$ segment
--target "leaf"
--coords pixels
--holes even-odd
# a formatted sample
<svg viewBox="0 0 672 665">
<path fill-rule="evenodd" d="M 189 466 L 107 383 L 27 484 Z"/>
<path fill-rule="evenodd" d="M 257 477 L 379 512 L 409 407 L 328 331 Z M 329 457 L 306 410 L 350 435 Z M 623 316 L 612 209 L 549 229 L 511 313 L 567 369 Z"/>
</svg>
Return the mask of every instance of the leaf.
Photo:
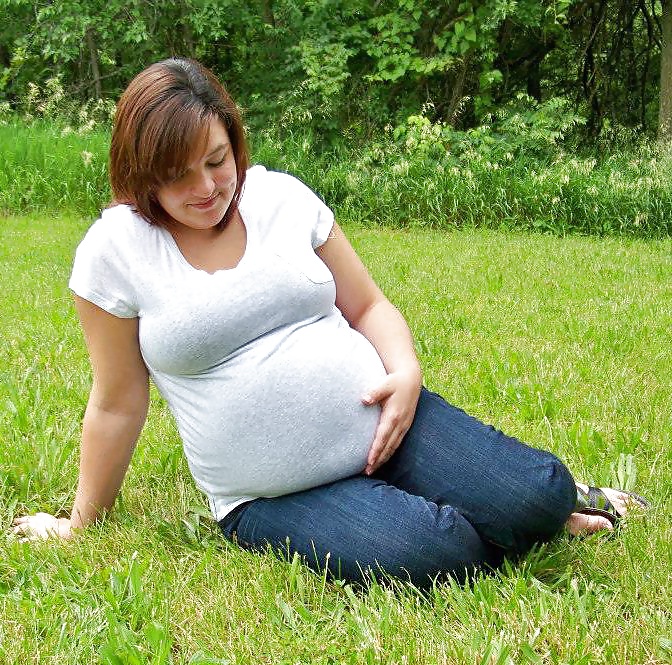
<svg viewBox="0 0 672 665">
<path fill-rule="evenodd" d="M 667 653 L 672 655 L 672 639 L 661 637 L 659 640 L 659 645 L 662 651 L 668 652 Z"/>
</svg>

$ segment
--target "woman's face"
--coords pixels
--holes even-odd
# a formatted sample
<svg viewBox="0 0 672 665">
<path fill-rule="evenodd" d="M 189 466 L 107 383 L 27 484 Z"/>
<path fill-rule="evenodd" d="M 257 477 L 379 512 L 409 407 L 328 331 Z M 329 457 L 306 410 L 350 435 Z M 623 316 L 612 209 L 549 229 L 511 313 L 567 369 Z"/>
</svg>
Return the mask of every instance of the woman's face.
<svg viewBox="0 0 672 665">
<path fill-rule="evenodd" d="M 191 229 L 200 230 L 210 229 L 218 224 L 224 216 L 233 198 L 237 182 L 237 174 L 234 156 L 226 128 L 218 118 L 213 118 L 210 123 L 208 140 L 201 153 L 176 179 L 162 186 L 157 193 L 158 201 L 166 212 L 178 223 Z"/>
</svg>

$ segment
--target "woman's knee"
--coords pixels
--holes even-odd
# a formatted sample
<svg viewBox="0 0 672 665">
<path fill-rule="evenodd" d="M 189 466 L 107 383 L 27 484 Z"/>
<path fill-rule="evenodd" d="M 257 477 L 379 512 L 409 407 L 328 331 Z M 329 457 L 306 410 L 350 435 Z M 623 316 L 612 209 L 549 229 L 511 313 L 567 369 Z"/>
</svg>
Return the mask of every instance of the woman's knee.
<svg viewBox="0 0 672 665">
<path fill-rule="evenodd" d="M 352 536 L 345 542 L 332 542 L 329 548 L 317 538 L 311 540 L 309 554 L 304 545 L 296 548 L 309 566 L 320 573 L 327 569 L 331 577 L 362 583 L 372 579 L 394 578 L 409 581 L 420 587 L 428 585 L 437 576 L 451 575 L 456 578 L 462 580 L 484 565 L 492 565 L 492 548 L 485 544 L 469 522 L 450 506 L 439 506 L 428 502 L 426 507 L 416 513 L 414 520 L 398 519 L 393 530 L 386 528 L 382 530 L 373 522 L 365 534 L 357 529 L 353 529 Z"/>
<path fill-rule="evenodd" d="M 542 453 L 540 464 L 535 473 L 531 473 L 523 494 L 518 499 L 512 509 L 523 529 L 538 536 L 538 540 L 543 540 L 549 538 L 559 531 L 571 513 L 576 503 L 576 487 L 574 479 L 564 463 L 551 453 Z"/>
</svg>

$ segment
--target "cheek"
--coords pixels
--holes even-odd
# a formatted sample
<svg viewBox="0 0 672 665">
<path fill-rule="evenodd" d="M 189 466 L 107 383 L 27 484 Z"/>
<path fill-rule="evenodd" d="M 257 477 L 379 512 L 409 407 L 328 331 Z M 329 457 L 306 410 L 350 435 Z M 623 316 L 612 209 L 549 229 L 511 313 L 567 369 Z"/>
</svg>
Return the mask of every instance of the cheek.
<svg viewBox="0 0 672 665">
<path fill-rule="evenodd" d="M 235 164 L 232 160 L 231 164 L 222 169 L 218 177 L 218 180 L 221 185 L 225 186 L 233 191 L 235 189 L 237 182 L 237 173 Z"/>
<path fill-rule="evenodd" d="M 157 199 L 163 208 L 168 211 L 169 209 L 174 208 L 178 205 L 181 198 L 182 198 L 181 194 L 172 187 L 168 189 L 165 188 L 157 193 Z"/>
<path fill-rule="evenodd" d="M 232 197 L 235 191 L 237 183 L 235 176 L 227 175 L 229 176 L 223 176 L 217 180 L 217 187 L 220 192 L 226 197 Z"/>
</svg>

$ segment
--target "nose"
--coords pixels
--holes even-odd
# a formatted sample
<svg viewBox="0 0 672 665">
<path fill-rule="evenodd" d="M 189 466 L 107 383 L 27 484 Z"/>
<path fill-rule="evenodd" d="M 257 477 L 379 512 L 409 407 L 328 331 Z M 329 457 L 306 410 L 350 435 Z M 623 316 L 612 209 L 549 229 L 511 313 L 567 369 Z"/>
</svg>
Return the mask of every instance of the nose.
<svg viewBox="0 0 672 665">
<path fill-rule="evenodd" d="M 205 199 L 209 197 L 215 192 L 216 184 L 211 174 L 206 170 L 194 174 L 194 180 L 191 189 L 193 195 L 200 198 Z"/>
</svg>

